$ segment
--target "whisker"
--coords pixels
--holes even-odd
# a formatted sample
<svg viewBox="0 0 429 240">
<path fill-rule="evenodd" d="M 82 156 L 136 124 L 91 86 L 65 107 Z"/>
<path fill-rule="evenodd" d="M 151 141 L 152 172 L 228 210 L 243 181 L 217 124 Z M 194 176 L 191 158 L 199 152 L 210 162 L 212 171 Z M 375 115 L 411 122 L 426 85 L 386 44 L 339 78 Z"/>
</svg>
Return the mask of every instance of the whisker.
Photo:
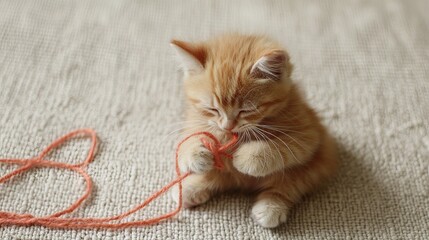
<svg viewBox="0 0 429 240">
<path fill-rule="evenodd" d="M 279 154 L 279 156 L 282 160 L 283 164 L 284 163 L 284 159 L 283 156 L 280 151 L 278 147 L 279 147 L 277 143 L 268 137 L 257 128 L 255 128 L 264 139 L 266 139 L 266 141 L 270 141 L 276 149 L 278 154 Z"/>
<path fill-rule="evenodd" d="M 297 162 L 299 162 L 295 155 L 291 149 L 282 139 L 275 135 L 265 130 L 261 129 L 260 130 L 264 132 L 265 132 L 265 133 L 270 135 L 276 138 L 284 144 L 292 155 Z"/>
<path fill-rule="evenodd" d="M 170 137 L 169 136 L 179 132 L 182 130 L 187 129 L 194 129 L 198 127 L 202 127 L 206 125 L 204 124 L 197 124 L 199 125 L 188 126 L 184 126 L 171 132 L 166 135 L 166 137 Z"/>
<path fill-rule="evenodd" d="M 182 125 L 195 123 L 204 123 L 207 121 L 199 120 L 188 120 L 186 121 L 182 121 L 176 122 L 169 124 L 165 125 L 165 127 L 170 127 L 178 125 Z"/>
<path fill-rule="evenodd" d="M 263 140 L 255 133 L 254 129 L 249 129 L 251 133 L 255 136 L 255 139 L 256 137 L 258 141 L 263 142 Z M 263 152 L 264 154 L 263 158 L 266 160 L 267 159 L 266 154 L 266 150 L 267 149 L 263 148 Z M 268 166 L 266 162 L 268 161 L 263 161 L 264 167 L 268 167 Z M 258 152 L 260 151 L 261 145 L 258 145 Z"/>
<path fill-rule="evenodd" d="M 288 137 L 298 144 L 300 146 L 305 150 L 308 152 L 311 152 L 310 149 L 306 148 L 308 147 L 301 144 L 301 143 L 290 135 L 282 131 L 278 130 L 274 128 L 270 129 L 277 132 L 278 132 Z"/>
<path fill-rule="evenodd" d="M 279 149 L 280 146 L 275 141 L 271 139 L 267 136 L 261 132 L 262 133 L 260 134 L 265 136 L 267 140 L 271 141 L 276 148 L 282 160 L 283 169 L 285 167 L 286 163 L 285 159 L 284 159 L 283 155 Z M 284 179 L 285 175 L 285 171 L 281 171 L 282 175 L 282 179 Z M 259 132 L 260 130 L 256 125 L 256 130 L 257 128 Z"/>
</svg>

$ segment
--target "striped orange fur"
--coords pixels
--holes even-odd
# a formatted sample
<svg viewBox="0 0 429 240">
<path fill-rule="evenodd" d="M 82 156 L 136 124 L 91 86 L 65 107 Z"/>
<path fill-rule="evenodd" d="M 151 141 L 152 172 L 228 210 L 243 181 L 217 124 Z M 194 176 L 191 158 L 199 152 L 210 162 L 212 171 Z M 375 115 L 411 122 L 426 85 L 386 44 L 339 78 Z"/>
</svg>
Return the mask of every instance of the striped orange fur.
<svg viewBox="0 0 429 240">
<path fill-rule="evenodd" d="M 182 172 L 190 171 L 194 172 L 183 183 L 184 206 L 191 207 L 204 203 L 212 196 L 221 192 L 242 190 L 256 193 L 256 200 L 252 209 L 252 216 L 258 224 L 264 227 L 276 227 L 286 221 L 289 209 L 304 196 L 336 172 L 338 156 L 334 142 L 314 111 L 305 101 L 291 78 L 293 68 L 287 53 L 281 45 L 264 36 L 228 34 L 204 42 L 192 43 L 174 40 L 171 45 L 176 49 L 184 71 L 184 90 L 187 98 L 185 135 L 199 131 L 208 131 L 226 142 L 233 132 L 239 134 L 239 142 L 233 154 L 233 162 L 225 161 L 225 171 L 219 171 L 213 167 L 213 155 L 197 140 L 185 142 L 179 154 L 179 162 Z"/>
</svg>

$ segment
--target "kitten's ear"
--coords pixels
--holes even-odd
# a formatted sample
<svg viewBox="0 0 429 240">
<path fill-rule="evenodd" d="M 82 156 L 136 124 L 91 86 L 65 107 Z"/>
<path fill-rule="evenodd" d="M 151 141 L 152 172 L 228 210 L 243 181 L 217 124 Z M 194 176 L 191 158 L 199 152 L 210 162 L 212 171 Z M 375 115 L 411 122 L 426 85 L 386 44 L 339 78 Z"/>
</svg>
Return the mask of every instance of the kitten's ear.
<svg viewBox="0 0 429 240">
<path fill-rule="evenodd" d="M 286 52 L 282 50 L 273 50 L 266 54 L 265 54 L 259 59 L 254 64 L 251 69 L 251 75 L 256 78 L 260 78 L 276 80 L 280 80 L 288 64 L 289 58 Z"/>
<path fill-rule="evenodd" d="M 176 40 L 172 40 L 171 45 L 174 49 L 180 61 L 181 66 L 185 74 L 197 74 L 203 71 L 206 59 L 206 50 L 203 45 L 185 42 Z"/>
</svg>

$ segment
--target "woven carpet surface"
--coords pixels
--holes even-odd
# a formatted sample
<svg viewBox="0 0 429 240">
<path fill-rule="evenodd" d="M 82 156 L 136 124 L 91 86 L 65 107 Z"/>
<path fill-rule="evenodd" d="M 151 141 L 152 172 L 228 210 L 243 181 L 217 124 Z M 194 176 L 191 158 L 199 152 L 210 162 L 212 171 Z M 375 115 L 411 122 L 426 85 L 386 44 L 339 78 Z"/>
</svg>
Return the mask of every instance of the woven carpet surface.
<svg viewBox="0 0 429 240">
<path fill-rule="evenodd" d="M 295 68 L 294 79 L 305 90 L 307 99 L 317 111 L 338 141 L 341 155 L 340 173 L 325 188 L 306 198 L 293 209 L 286 224 L 274 230 L 268 230 L 255 225 L 249 215 L 252 202 L 251 196 L 236 194 L 223 195 L 194 210 L 185 210 L 177 217 L 157 225 L 119 230 L 61 230 L 35 226 L 28 227 L 0 226 L 0 239 L 429 239 L 429 28 L 428 1 L 400 1 L 396 0 L 374 1 L 309 1 L 229 1 L 225 0 L 199 1 L 128 1 L 124 0 L 74 1 L 45 1 L 1 0 L 0 5 L 0 157 L 33 157 L 58 136 L 77 128 L 88 127 L 97 130 L 101 143 L 98 155 L 88 169 L 94 180 L 95 187 L 92 197 L 72 217 L 103 217 L 121 213 L 141 202 L 149 195 L 174 178 L 174 150 L 179 136 L 169 133 L 179 128 L 182 120 L 183 95 L 180 74 L 169 41 L 173 38 L 191 41 L 205 39 L 220 33 L 232 31 L 267 34 L 281 42 L 289 51 Z M 68 206 L 84 189 L 83 181 L 73 172 L 51 169 L 34 169 L 0 186 L 0 210 L 40 215 L 48 214 Z M 82 161 L 89 145 L 88 141 L 78 138 L 51 155 L 51 159 L 72 163 Z M 167 212 L 176 206 L 166 195 L 127 220 L 147 218 Z M 0 175 L 15 168 L 1 164 Z"/>
</svg>

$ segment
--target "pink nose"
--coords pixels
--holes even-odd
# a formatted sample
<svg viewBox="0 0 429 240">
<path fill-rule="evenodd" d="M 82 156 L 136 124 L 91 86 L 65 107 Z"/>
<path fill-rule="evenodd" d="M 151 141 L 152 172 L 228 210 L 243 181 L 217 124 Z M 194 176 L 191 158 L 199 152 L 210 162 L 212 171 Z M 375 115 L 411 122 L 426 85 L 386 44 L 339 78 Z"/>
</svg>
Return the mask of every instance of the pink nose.
<svg viewBox="0 0 429 240">
<path fill-rule="evenodd" d="M 228 120 L 227 119 L 226 124 L 224 124 L 222 128 L 225 130 L 230 131 L 234 128 L 236 123 L 235 120 Z"/>
</svg>

